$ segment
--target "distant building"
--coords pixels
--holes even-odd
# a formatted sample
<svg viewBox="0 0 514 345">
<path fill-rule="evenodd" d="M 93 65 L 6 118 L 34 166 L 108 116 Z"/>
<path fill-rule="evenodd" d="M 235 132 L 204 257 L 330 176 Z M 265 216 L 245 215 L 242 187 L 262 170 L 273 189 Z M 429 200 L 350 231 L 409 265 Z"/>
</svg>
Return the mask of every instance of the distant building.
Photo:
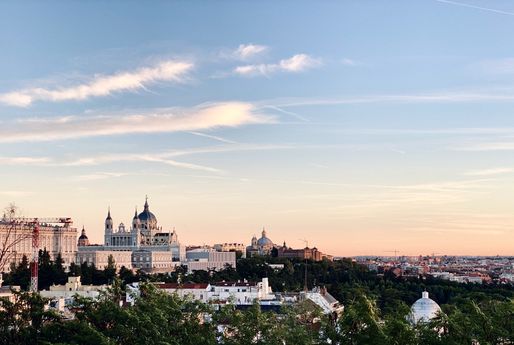
<svg viewBox="0 0 514 345">
<path fill-rule="evenodd" d="M 14 303 L 16 299 L 16 294 L 12 291 L 20 291 L 20 286 L 3 286 L 3 279 L 1 273 L 0 276 L 0 298 L 3 298 L 13 303 Z"/>
<path fill-rule="evenodd" d="M 78 277 L 68 277 L 68 282 L 63 285 L 53 285 L 49 287 L 49 290 L 42 290 L 39 292 L 41 296 L 46 298 L 53 299 L 57 299 L 62 298 L 66 299 L 74 297 L 76 295 L 83 297 L 97 298 L 100 294 L 100 292 L 106 289 L 108 285 L 101 285 L 97 286 L 93 285 L 82 285 L 81 282 L 80 276 Z"/>
<path fill-rule="evenodd" d="M 48 224 L 43 223 L 39 224 L 39 247 L 41 250 L 46 249 L 53 261 L 60 254 L 66 267 L 76 261 L 77 245 L 77 229 L 72 226 L 72 221 L 64 225 Z M 30 261 L 32 257 L 32 238 L 31 234 L 33 230 L 32 226 L 23 222 L 12 222 L 4 216 L 0 221 L 0 243 L 10 242 L 16 244 L 8 250 L 9 262 L 4 266 L 4 271 L 8 272 L 11 263 L 18 264 L 25 255 Z"/>
<path fill-rule="evenodd" d="M 214 244 L 213 248 L 218 251 L 223 252 L 229 252 L 233 251 L 234 252 L 240 252 L 242 255 L 242 257 L 246 257 L 246 247 L 244 244 L 238 243 L 222 243 L 220 244 Z"/>
<path fill-rule="evenodd" d="M 107 264 L 109 256 L 113 257 L 118 268 L 122 266 L 129 268 L 139 269 L 149 272 L 164 272 L 173 270 L 181 261 L 185 261 L 185 246 L 181 245 L 175 230 L 166 232 L 158 225 L 156 216 L 150 211 L 148 201 L 145 199 L 144 210 L 138 214 L 136 210 L 129 229 L 122 222 L 115 230 L 114 222 L 109 208 L 105 221 L 104 238 L 104 245 L 90 245 L 84 228 L 78 242 L 77 262 L 92 264 L 99 268 L 104 268 Z"/>
<path fill-rule="evenodd" d="M 264 227 L 261 234 L 261 238 L 257 239 L 258 238 L 254 235 L 251 241 L 251 244 L 246 249 L 247 258 L 256 255 L 271 255 L 273 249 L 276 247 L 272 240 L 267 237 L 267 233 Z"/>
<path fill-rule="evenodd" d="M 48 300 L 48 307 L 57 311 L 65 318 L 72 319 L 75 317 L 73 310 L 76 306 L 74 304 L 76 296 L 85 297 L 93 299 L 97 299 L 103 291 L 104 291 L 109 287 L 106 285 L 82 285 L 81 282 L 80 277 L 68 277 L 68 282 L 63 285 L 53 285 L 49 287 L 49 290 L 43 290 L 39 291 L 40 295 Z"/>
<path fill-rule="evenodd" d="M 332 261 L 333 257 L 329 255 L 323 253 L 316 248 L 317 247 L 312 248 L 292 249 L 291 247 L 287 247 L 286 243 L 284 242 L 283 246 L 277 248 L 277 256 L 287 258 L 295 258 L 303 260 L 307 260 L 320 261 L 324 260 L 324 259 Z"/>
<path fill-rule="evenodd" d="M 198 249 L 194 249 L 186 252 L 186 259 L 184 263 L 187 267 L 189 272 L 197 270 L 221 270 L 227 267 L 228 265 L 234 268 L 236 267 L 236 252 L 219 252 L 214 249 L 200 248 Z"/>
<path fill-rule="evenodd" d="M 187 283 L 183 284 L 179 283 L 154 283 L 157 288 L 171 294 L 176 294 L 180 297 L 189 297 L 202 302 L 215 306 L 220 306 L 228 304 L 232 304 L 239 308 L 243 309 L 248 307 L 257 302 L 263 310 L 271 310 L 279 312 L 283 306 L 290 306 L 305 301 L 309 301 L 318 307 L 323 313 L 338 316 L 343 312 L 344 307 L 332 296 L 323 288 L 315 288 L 311 291 L 296 293 L 274 293 L 269 283 L 268 278 L 263 278 L 260 282 L 237 281 L 235 282 L 220 282 L 208 284 Z M 139 283 L 127 284 L 127 295 L 126 299 L 127 303 L 133 304 L 139 295 Z"/>
<path fill-rule="evenodd" d="M 81 233 L 81 235 L 78 240 L 77 246 L 79 247 L 84 246 L 88 246 L 90 245 L 89 240 L 86 234 L 85 228 L 83 226 Z"/>
</svg>

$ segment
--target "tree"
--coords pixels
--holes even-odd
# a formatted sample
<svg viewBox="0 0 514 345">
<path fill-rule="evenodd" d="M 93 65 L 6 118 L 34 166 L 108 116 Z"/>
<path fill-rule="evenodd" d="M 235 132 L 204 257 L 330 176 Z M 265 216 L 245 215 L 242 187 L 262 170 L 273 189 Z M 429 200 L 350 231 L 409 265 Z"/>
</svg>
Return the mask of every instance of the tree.
<svg viewBox="0 0 514 345">
<path fill-rule="evenodd" d="M 59 252 L 53 264 L 52 269 L 53 279 L 52 284 L 57 284 L 61 285 L 66 283 L 67 279 L 67 275 L 63 266 L 64 262 L 60 253 Z"/>
<path fill-rule="evenodd" d="M 69 276 L 76 277 L 81 276 L 81 269 L 80 265 L 75 264 L 77 263 L 72 262 L 69 267 L 68 277 Z"/>
<path fill-rule="evenodd" d="M 40 290 L 47 289 L 53 284 L 54 280 L 54 269 L 52 260 L 51 260 L 49 252 L 44 248 L 43 250 L 39 250 L 38 275 L 38 289 Z"/>
<path fill-rule="evenodd" d="M 12 262 L 11 265 L 10 273 L 5 277 L 5 281 L 6 285 L 15 285 L 20 286 L 21 289 L 24 290 L 28 289 L 30 282 L 30 270 L 28 258 L 24 255 L 21 261 L 17 266 Z"/>
<path fill-rule="evenodd" d="M 35 344 L 39 343 L 42 331 L 46 324 L 52 323 L 59 320 L 59 316 L 53 312 L 45 310 L 46 300 L 36 293 L 20 292 L 14 291 L 14 301 L 0 298 L 0 345 Z"/>
<path fill-rule="evenodd" d="M 332 343 L 344 345 L 353 345 L 364 344 L 375 345 L 388 344 L 387 336 L 381 323 L 378 306 L 377 308 L 375 301 L 362 294 L 357 294 L 351 304 L 345 306 L 345 310 L 342 316 L 338 321 L 336 327 L 327 329 L 325 333 Z"/>
<path fill-rule="evenodd" d="M 114 257 L 110 254 L 108 257 L 108 261 L 107 265 L 104 270 L 105 276 L 105 277 L 109 283 L 110 282 L 115 278 L 116 274 L 116 265 Z"/>
<path fill-rule="evenodd" d="M 6 266 L 12 261 L 16 254 L 16 248 L 18 244 L 32 237 L 32 231 L 27 231 L 23 224 L 20 224 L 16 219 L 19 215 L 19 208 L 13 203 L 12 203 L 5 207 L 3 217 L 0 221 L 0 273 L 5 271 Z"/>
</svg>

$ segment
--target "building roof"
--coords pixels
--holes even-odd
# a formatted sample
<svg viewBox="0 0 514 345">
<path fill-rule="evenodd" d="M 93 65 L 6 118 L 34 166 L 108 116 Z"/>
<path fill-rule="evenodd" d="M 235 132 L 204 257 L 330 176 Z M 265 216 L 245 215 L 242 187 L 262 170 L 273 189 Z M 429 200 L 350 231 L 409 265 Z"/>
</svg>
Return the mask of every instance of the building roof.
<svg viewBox="0 0 514 345">
<path fill-rule="evenodd" d="M 428 292 L 424 291 L 422 294 L 422 298 L 418 299 L 411 307 L 411 312 L 409 316 L 409 321 L 415 324 L 419 322 L 427 322 L 436 317 L 439 312 L 441 312 L 441 308 L 436 302 L 429 298 Z"/>
<path fill-rule="evenodd" d="M 80 235 L 79 240 L 87 240 L 88 238 L 85 231 L 85 230 L 84 226 L 82 229 L 81 236 Z"/>
<path fill-rule="evenodd" d="M 160 283 L 156 284 L 156 286 L 161 289 L 197 289 L 206 290 L 209 285 L 210 284 L 202 283 L 186 283 L 182 284 L 176 283 Z"/>
<path fill-rule="evenodd" d="M 257 283 L 255 282 L 249 282 L 245 281 L 241 282 L 242 281 L 232 282 L 228 281 L 224 281 L 222 282 L 218 282 L 210 284 L 213 286 L 219 286 L 228 287 L 233 286 L 231 287 L 242 286 L 246 287 L 253 286 L 257 286 Z"/>
<path fill-rule="evenodd" d="M 138 219 L 143 222 L 144 221 L 152 222 L 157 223 L 157 220 L 155 216 L 152 212 L 149 211 L 149 207 L 147 199 L 146 200 L 144 206 L 144 210 L 138 215 Z"/>
<path fill-rule="evenodd" d="M 273 243 L 267 236 L 266 230 L 263 229 L 262 234 L 260 239 L 258 239 L 257 244 L 260 246 L 265 246 L 269 245 L 271 246 L 275 245 Z"/>
</svg>

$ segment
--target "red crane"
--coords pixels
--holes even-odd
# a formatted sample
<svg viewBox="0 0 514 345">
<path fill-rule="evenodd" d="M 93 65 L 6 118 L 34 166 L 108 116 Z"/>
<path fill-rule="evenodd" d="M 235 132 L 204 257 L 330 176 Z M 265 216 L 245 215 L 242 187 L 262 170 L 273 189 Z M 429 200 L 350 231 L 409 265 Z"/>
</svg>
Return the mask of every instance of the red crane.
<svg viewBox="0 0 514 345">
<path fill-rule="evenodd" d="M 71 218 L 65 217 L 55 217 L 53 218 L 15 218 L 11 220 L 17 225 L 21 225 L 25 224 L 32 228 L 32 259 L 30 263 L 31 279 L 30 287 L 30 291 L 34 292 L 38 292 L 38 271 L 39 249 L 39 228 L 40 224 L 48 225 L 55 224 L 64 224 L 65 228 L 73 224 Z"/>
</svg>

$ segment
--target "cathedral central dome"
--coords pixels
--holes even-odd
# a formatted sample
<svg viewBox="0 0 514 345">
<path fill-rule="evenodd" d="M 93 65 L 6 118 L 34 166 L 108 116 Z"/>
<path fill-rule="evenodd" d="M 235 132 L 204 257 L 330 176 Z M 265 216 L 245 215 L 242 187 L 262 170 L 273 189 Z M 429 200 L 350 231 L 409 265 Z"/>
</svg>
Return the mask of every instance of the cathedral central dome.
<svg viewBox="0 0 514 345">
<path fill-rule="evenodd" d="M 272 246 L 274 245 L 272 241 L 267 237 L 267 234 L 265 230 L 263 230 L 262 233 L 262 235 L 260 239 L 258 239 L 257 244 L 260 246 Z"/>
<path fill-rule="evenodd" d="M 149 211 L 149 206 L 147 200 L 145 201 L 144 210 L 136 217 L 142 222 L 146 222 L 157 223 L 157 220 L 155 216 L 152 212 Z"/>
</svg>

